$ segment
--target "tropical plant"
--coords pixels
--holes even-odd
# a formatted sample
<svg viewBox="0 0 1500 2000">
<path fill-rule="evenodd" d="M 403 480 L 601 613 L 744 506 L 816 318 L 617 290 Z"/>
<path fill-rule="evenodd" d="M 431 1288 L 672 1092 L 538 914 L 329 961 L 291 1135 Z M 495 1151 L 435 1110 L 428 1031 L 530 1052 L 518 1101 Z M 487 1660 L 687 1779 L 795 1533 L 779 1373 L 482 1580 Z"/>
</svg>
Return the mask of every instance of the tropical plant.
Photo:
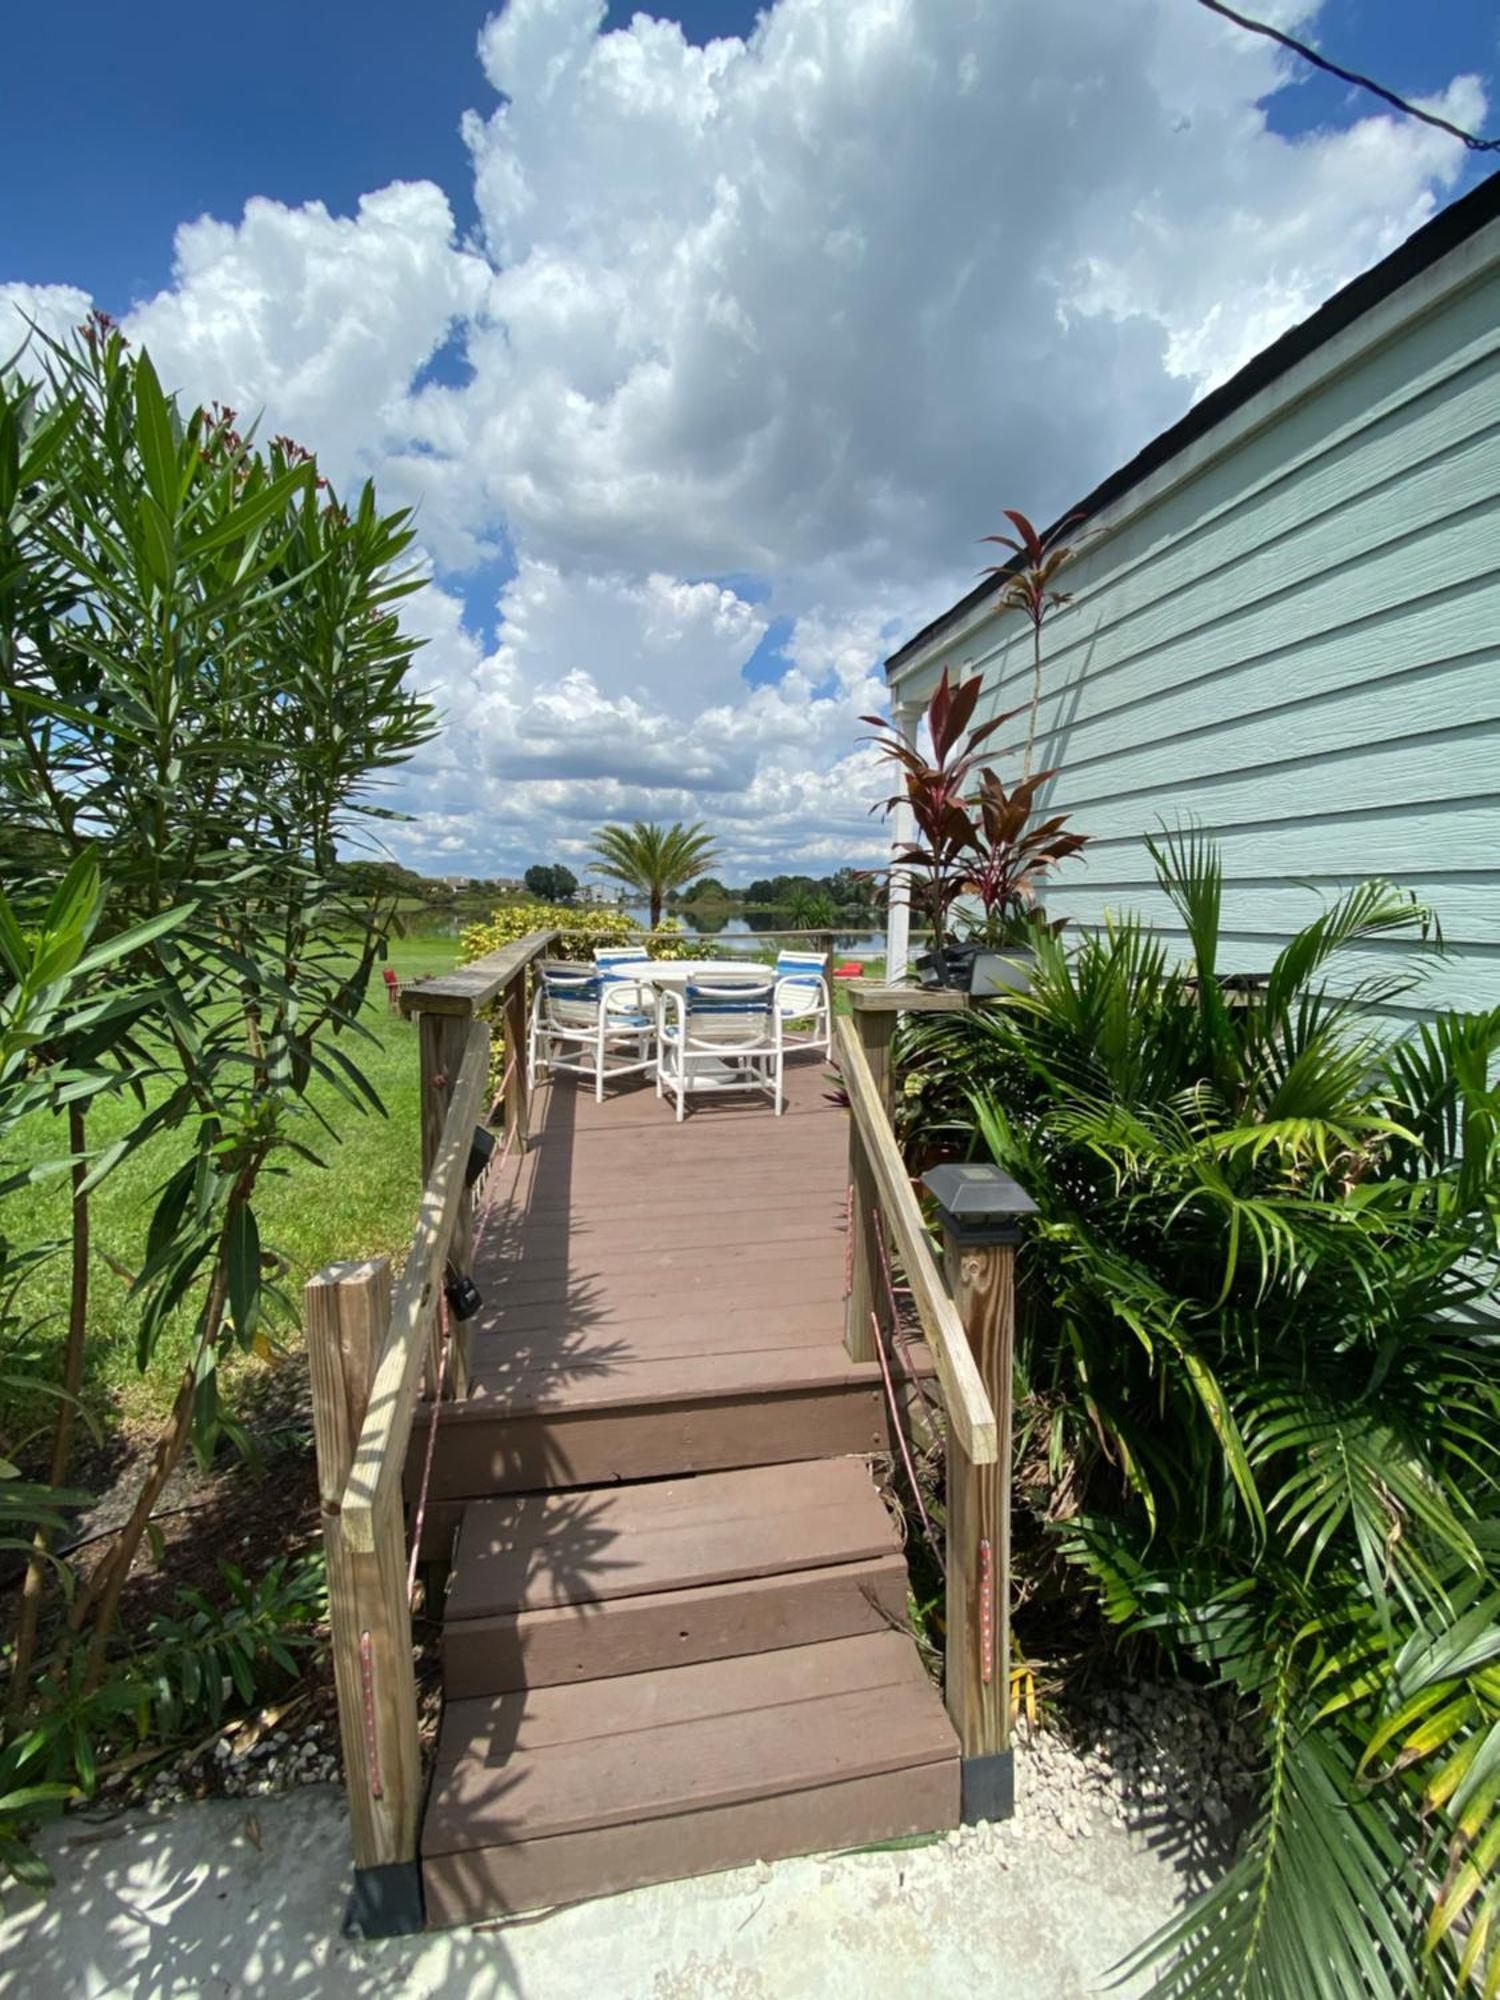
<svg viewBox="0 0 1500 2000">
<path fill-rule="evenodd" d="M 72 1800 L 91 1796 L 107 1766 L 125 1769 L 167 1754 L 190 1733 L 216 1729 L 235 1706 L 246 1709 L 286 1691 L 325 1643 L 326 1579 L 322 1550 L 295 1559 L 277 1558 L 254 1580 L 228 1562 L 218 1565 L 221 1592 L 212 1597 L 197 1587 L 179 1587 L 170 1607 L 153 1615 L 141 1640 L 115 1658 L 102 1681 L 91 1675 L 82 1656 L 60 1648 L 43 1661 L 37 1675 L 34 1712 L 0 1744 L 0 1872 L 36 1889 L 49 1887 L 52 1872 L 30 1845 L 30 1830 Z"/>
<path fill-rule="evenodd" d="M 1088 837 L 1064 831 L 1066 814 L 1032 825 L 1037 790 L 1057 773 L 1044 771 L 1008 790 L 992 768 L 980 768 L 983 745 L 1016 711 L 970 727 L 983 685 L 978 675 L 954 687 L 945 668 L 929 703 L 926 719 L 931 755 L 878 717 L 863 718 L 877 727 L 876 747 L 903 772 L 903 792 L 884 802 L 886 812 L 905 802 L 912 814 L 918 838 L 892 855 L 892 870 L 916 870 L 914 901 L 931 922 L 939 948 L 951 934 L 955 905 L 968 894 L 979 903 L 979 921 L 970 926 L 976 939 L 993 946 L 1014 941 L 1037 909 L 1041 881 L 1047 870 L 1082 849 Z"/>
<path fill-rule="evenodd" d="M 1022 767 L 1022 781 L 1029 777 L 1034 754 L 1042 686 L 1042 631 L 1050 613 L 1069 602 L 1069 595 L 1055 589 L 1055 577 L 1077 551 L 1061 539 L 1082 517 L 1072 514 L 1044 531 L 1038 531 L 1024 514 L 1016 510 L 1004 509 L 1015 530 L 1015 535 L 997 534 L 983 539 L 1013 551 L 1009 561 L 988 567 L 985 573 L 999 578 L 1002 586 L 997 601 L 999 608 L 1019 610 L 1031 625 L 1033 644 L 1033 681 Z"/>
<path fill-rule="evenodd" d="M 860 718 L 876 730 L 873 740 L 881 755 L 897 766 L 902 775 L 902 791 L 882 803 L 887 814 L 903 802 L 909 807 L 918 837 L 892 855 L 892 869 L 916 870 L 914 899 L 930 921 L 939 945 L 949 936 L 951 909 L 963 890 L 966 870 L 979 838 L 976 823 L 967 803 L 969 785 L 977 772 L 982 745 L 1010 716 L 999 716 L 970 729 L 983 684 L 978 676 L 953 686 L 946 666 L 928 704 L 925 718 L 931 755 L 879 715 Z"/>
<path fill-rule="evenodd" d="M 718 861 L 717 843 L 699 822 L 686 827 L 679 822 L 668 827 L 655 823 L 636 822 L 628 826 L 610 824 L 600 830 L 593 843 L 595 872 L 640 894 L 649 904 L 648 928 L 658 929 L 668 891 L 680 888 Z"/>
<path fill-rule="evenodd" d="M 1043 880 L 1052 867 L 1083 850 L 1089 836 L 1064 831 L 1068 815 L 1056 815 L 1032 825 L 1037 790 L 1057 773 L 1048 770 L 1023 779 L 1008 790 L 993 768 L 981 771 L 975 803 L 981 832 L 963 874 L 963 887 L 979 904 L 978 918 L 969 926 L 970 937 L 991 948 L 1030 941 L 1031 930 L 1042 920 L 1040 900 Z"/>
<path fill-rule="evenodd" d="M 1159 877 L 1190 943 L 1185 966 L 1135 920 L 1116 920 L 1071 945 L 1040 931 L 1033 985 L 997 1007 L 912 1027 L 905 1104 L 919 1143 L 983 1149 L 1025 1185 L 1040 1210 L 1026 1258 L 1017 1376 L 1052 1429 L 1051 1526 L 1112 1619 L 1238 1691 L 1265 1747 L 1259 1813 L 1228 1876 L 1140 1953 L 1166 1996 L 1402 1996 L 1500 1988 L 1500 1397 L 1492 1319 L 1500 1210 L 1500 1012 L 1438 1015 L 1410 1031 L 1371 1009 L 1409 990 L 1418 973 L 1391 954 L 1424 949 L 1432 926 L 1414 899 L 1379 881 L 1355 886 L 1284 946 L 1254 993 L 1226 992 L 1220 960 L 1222 878 L 1216 852 L 1187 835 L 1154 846 Z"/>
<path fill-rule="evenodd" d="M 314 1080 L 358 1110 L 379 1104 L 346 1044 L 364 1034 L 358 1011 L 394 916 L 394 902 L 352 889 L 337 853 L 380 808 L 371 789 L 433 732 L 433 711 L 404 685 L 414 646 L 400 631 L 397 606 L 422 580 L 398 564 L 412 537 L 404 515 L 380 515 L 369 487 L 348 508 L 328 491 L 309 455 L 285 438 L 257 451 L 225 409 L 183 411 L 161 388 L 151 364 L 99 315 L 74 343 L 42 343 L 39 378 L 6 391 L 25 428 L 71 414 L 40 475 L 48 490 L 12 534 L 8 564 L 44 579 L 47 587 L 10 593 L 0 698 L 0 777 L 8 835 L 4 874 L 23 929 L 87 850 L 100 855 L 106 891 L 97 936 L 121 955 L 91 996 L 107 1009 L 124 983 L 154 996 L 131 1029 L 155 1073 L 129 1144 L 158 1139 L 169 1166 L 134 1265 L 138 1365 L 150 1368 L 169 1325 L 187 1340 L 171 1411 L 123 1529 L 69 1610 L 89 1685 L 102 1680 L 123 1590 L 158 1494 L 190 1440 L 206 1454 L 221 1433 L 243 1437 L 218 1400 L 218 1361 L 252 1345 L 278 1301 L 260 1245 L 254 1197 L 261 1174 L 321 1164 L 309 1144 Z"/>
<path fill-rule="evenodd" d="M 799 890 L 794 895 L 786 910 L 789 927 L 796 930 L 819 931 L 833 930 L 837 927 L 838 911 L 831 897 L 818 890 Z"/>
<path fill-rule="evenodd" d="M 665 917 L 646 947 L 650 959 L 658 961 L 689 961 L 703 957 L 703 942 L 697 933 L 689 931 L 679 918 Z"/>
</svg>

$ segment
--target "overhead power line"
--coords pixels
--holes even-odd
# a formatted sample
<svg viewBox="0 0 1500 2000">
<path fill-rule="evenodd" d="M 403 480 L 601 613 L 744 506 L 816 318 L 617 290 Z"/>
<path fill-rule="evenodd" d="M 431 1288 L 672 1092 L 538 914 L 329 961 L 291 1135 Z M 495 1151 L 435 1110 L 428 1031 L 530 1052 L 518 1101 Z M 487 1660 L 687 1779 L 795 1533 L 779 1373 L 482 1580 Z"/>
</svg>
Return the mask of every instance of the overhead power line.
<svg viewBox="0 0 1500 2000">
<path fill-rule="evenodd" d="M 1476 136 L 1439 115 L 1421 108 L 1363 74 L 1350 70 L 1327 58 L 1305 43 L 1269 24 L 1244 15 L 1221 0 L 1197 0 L 1199 4 L 1249 31 L 1267 37 L 1319 69 L 1347 83 L 1371 93 L 1404 114 L 1426 123 L 1458 139 L 1474 152 L 1500 152 L 1500 139 L 1487 139 Z"/>
</svg>

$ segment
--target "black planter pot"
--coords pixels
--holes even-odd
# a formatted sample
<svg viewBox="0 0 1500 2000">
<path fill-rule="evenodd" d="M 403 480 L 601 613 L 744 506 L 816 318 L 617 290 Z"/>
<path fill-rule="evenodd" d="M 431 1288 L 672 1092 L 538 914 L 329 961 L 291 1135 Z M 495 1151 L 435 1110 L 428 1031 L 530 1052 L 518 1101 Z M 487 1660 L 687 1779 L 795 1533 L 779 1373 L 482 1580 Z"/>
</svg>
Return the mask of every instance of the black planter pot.
<svg viewBox="0 0 1500 2000">
<path fill-rule="evenodd" d="M 923 987 L 968 992 L 972 983 L 975 963 L 981 948 L 975 944 L 951 944 L 937 947 L 917 957 L 916 965 Z"/>
</svg>

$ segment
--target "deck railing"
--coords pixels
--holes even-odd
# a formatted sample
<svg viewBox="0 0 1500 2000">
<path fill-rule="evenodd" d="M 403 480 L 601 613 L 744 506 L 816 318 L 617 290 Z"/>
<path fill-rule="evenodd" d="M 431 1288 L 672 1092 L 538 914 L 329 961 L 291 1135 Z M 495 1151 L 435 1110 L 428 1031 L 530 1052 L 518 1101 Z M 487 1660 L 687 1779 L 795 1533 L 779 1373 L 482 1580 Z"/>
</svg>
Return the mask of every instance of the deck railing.
<svg viewBox="0 0 1500 2000">
<path fill-rule="evenodd" d="M 897 1256 L 942 1391 L 946 1430 L 945 1625 L 944 1696 L 960 1745 L 965 1821 L 1008 1816 L 1014 1799 L 1010 1744 L 1009 1511 L 1014 1303 L 1013 1264 L 1018 1214 L 1031 1207 L 1025 1195 L 994 1167 L 940 1168 L 932 1176 L 945 1255 L 935 1258 L 920 1204 L 896 1141 L 890 1118 L 890 1047 L 900 1013 L 958 1010 L 970 1004 L 963 994 L 850 982 L 851 1016 L 835 1020 L 835 1050 L 850 1107 L 850 1243 L 846 1346 L 855 1361 L 877 1360 L 892 1317 L 888 1249 Z"/>
<path fill-rule="evenodd" d="M 369 1934 L 387 1935 L 422 1927 L 417 1847 L 422 1781 L 404 1484 L 407 1454 L 419 1395 L 464 1394 L 467 1382 L 467 1325 L 455 1318 L 444 1354 L 445 1286 L 472 1274 L 471 1159 L 475 1131 L 489 1099 L 491 1036 L 484 1014 L 498 1002 L 506 1054 L 503 1091 L 507 1146 L 523 1150 L 527 1136 L 526 987 L 529 966 L 558 936 L 548 929 L 450 974 L 411 985 L 400 995 L 403 1012 L 419 1019 L 423 1188 L 417 1225 L 395 1285 L 386 1257 L 329 1266 L 306 1285 L 305 1311 L 338 1709 L 355 1860 L 355 1888 L 346 1925 Z"/>
</svg>

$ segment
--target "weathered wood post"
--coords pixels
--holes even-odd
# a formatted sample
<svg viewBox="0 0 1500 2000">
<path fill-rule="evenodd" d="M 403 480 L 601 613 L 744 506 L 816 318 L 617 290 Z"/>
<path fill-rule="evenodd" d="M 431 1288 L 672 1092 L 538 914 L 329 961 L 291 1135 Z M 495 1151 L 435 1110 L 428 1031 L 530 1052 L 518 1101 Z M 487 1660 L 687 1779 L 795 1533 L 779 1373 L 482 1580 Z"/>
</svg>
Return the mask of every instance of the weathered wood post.
<svg viewBox="0 0 1500 2000">
<path fill-rule="evenodd" d="M 857 1119 L 849 1118 L 849 1289 L 846 1304 L 846 1351 L 854 1362 L 871 1362 L 877 1358 L 871 1311 L 878 1311 L 883 1289 L 873 1217 L 879 1194 Z M 889 1052 L 897 1018 L 895 1010 L 854 1005 L 854 1023 L 887 1111 L 889 1107 Z"/>
<path fill-rule="evenodd" d="M 320 1500 L 326 1554 L 332 1650 L 356 1872 L 345 1928 L 367 1937 L 408 1934 L 424 1928 L 417 1843 L 421 1769 L 403 1529 L 400 1508 L 390 1510 L 370 1552 L 351 1547 L 343 1531 L 341 1508 L 375 1375 L 390 1327 L 392 1287 L 388 1258 L 331 1265 L 308 1281 L 304 1297 Z"/>
<path fill-rule="evenodd" d="M 877 1193 L 856 1119 L 850 1119 L 849 1185 L 852 1190 L 849 1261 L 850 1283 L 846 1317 L 846 1351 L 855 1362 L 877 1359 L 870 1314 L 884 1291 L 879 1268 L 879 1248 L 871 1220 Z M 853 1018 L 888 1120 L 892 1101 L 891 1048 L 900 1014 L 962 1011 L 970 1005 L 968 995 L 954 991 L 889 986 L 873 979 L 855 979 L 845 983 Z"/>
<path fill-rule="evenodd" d="M 464 1053 L 473 1012 L 472 1007 L 445 1001 L 442 1012 L 425 1007 L 421 987 L 413 989 L 402 1000 L 418 1018 L 420 1066 L 421 1171 L 424 1187 L 431 1173 Z M 449 1329 L 447 1398 L 460 1400 L 467 1395 L 470 1338 L 467 1322 L 455 1322 Z M 463 1202 L 453 1232 L 449 1260 L 454 1273 L 466 1276 L 472 1272 L 472 1218 L 468 1202 Z M 441 1376 L 441 1326 L 434 1316 L 426 1391 L 436 1397 Z"/>
<path fill-rule="evenodd" d="M 522 967 L 506 988 L 503 996 L 505 1065 L 508 1076 L 504 1106 L 506 1135 L 514 1134 L 514 1150 L 518 1156 L 525 1151 L 529 1137 L 529 1088 L 526 997 L 527 969 Z"/>
<path fill-rule="evenodd" d="M 928 1171 L 923 1182 L 938 1204 L 948 1284 L 995 1415 L 999 1449 L 996 1463 L 976 1466 L 950 1428 L 947 1455 L 946 1703 L 961 1746 L 962 1816 L 965 1823 L 1009 1817 L 1015 1805 L 1009 1710 L 1010 1489 L 1012 1434 L 1015 1246 L 1020 1239 L 1020 1221 L 1036 1206 L 1016 1182 L 993 1165 L 949 1163 Z"/>
</svg>

